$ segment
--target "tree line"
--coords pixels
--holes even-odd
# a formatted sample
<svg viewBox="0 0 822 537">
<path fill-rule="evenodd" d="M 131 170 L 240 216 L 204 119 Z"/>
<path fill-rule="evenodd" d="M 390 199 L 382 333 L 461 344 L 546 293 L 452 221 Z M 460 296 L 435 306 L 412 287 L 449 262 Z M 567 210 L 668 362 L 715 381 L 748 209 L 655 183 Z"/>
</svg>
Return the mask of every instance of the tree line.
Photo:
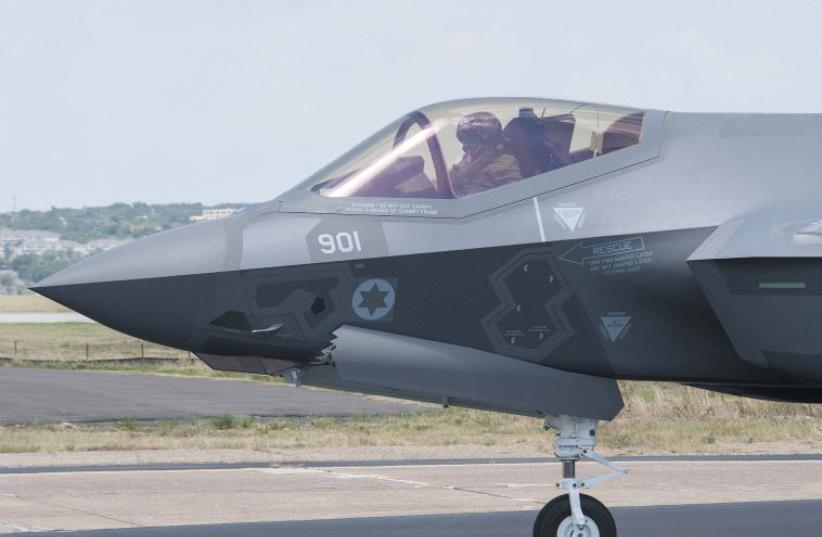
<svg viewBox="0 0 822 537">
<path fill-rule="evenodd" d="M 212 207 L 197 203 L 151 204 L 137 202 L 135 203 L 118 203 L 103 207 L 69 208 L 52 208 L 46 211 L 23 210 L 11 213 L 0 213 L 0 228 L 50 231 L 59 233 L 62 240 L 71 240 L 83 243 L 99 239 L 110 238 L 123 240 L 147 235 L 189 223 L 191 217 L 200 213 L 207 208 L 239 208 L 243 204 L 224 204 Z"/>
<path fill-rule="evenodd" d="M 70 240 L 82 243 L 100 239 L 111 239 L 126 240 L 151 234 L 189 223 L 192 216 L 200 214 L 206 208 L 239 208 L 243 204 L 224 204 L 216 206 L 206 206 L 199 203 L 151 204 L 137 203 L 118 203 L 103 207 L 90 207 L 78 209 L 66 208 L 52 208 L 46 211 L 23 210 L 12 213 L 0 213 L 0 228 L 57 232 L 62 240 Z M 0 261 L 0 270 L 13 269 L 21 280 L 28 283 L 36 282 L 78 261 L 83 255 L 73 251 L 47 251 L 39 255 L 27 254 L 11 257 L 11 248 L 7 245 Z"/>
</svg>

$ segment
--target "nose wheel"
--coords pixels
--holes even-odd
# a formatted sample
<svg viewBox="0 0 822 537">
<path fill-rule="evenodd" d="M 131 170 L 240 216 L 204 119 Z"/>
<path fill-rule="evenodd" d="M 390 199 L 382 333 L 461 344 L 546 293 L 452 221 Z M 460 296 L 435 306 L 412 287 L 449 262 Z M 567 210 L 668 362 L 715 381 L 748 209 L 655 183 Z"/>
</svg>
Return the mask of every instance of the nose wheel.
<svg viewBox="0 0 822 537">
<path fill-rule="evenodd" d="M 601 502 L 590 496 L 580 493 L 581 489 L 589 488 L 598 483 L 627 472 L 595 452 L 597 420 L 563 415 L 547 417 L 545 421 L 545 429 L 551 428 L 556 431 L 555 446 L 555 455 L 563 464 L 563 479 L 556 485 L 567 493 L 552 500 L 540 511 L 534 525 L 533 537 L 617 537 L 617 532 L 614 520 L 610 512 Z M 584 458 L 601 464 L 612 470 L 606 474 L 581 480 L 576 478 L 576 462 Z"/>
<path fill-rule="evenodd" d="M 572 511 L 570 498 L 567 494 L 553 499 L 541 509 L 534 524 L 533 537 L 616 537 L 617 533 L 614 520 L 609 510 L 600 502 L 591 496 L 579 494 L 580 506 L 584 519 L 584 524 L 580 526 L 576 524 Z"/>
</svg>

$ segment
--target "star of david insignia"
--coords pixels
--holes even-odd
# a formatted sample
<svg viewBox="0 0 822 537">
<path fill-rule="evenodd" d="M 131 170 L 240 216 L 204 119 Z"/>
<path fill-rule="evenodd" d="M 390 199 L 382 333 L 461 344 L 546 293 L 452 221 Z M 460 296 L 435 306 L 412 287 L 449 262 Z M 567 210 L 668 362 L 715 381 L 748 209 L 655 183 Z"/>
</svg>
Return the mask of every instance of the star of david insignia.
<svg viewBox="0 0 822 537">
<path fill-rule="evenodd" d="M 390 283 L 381 279 L 370 279 L 361 283 L 354 292 L 352 298 L 352 307 L 356 315 L 361 318 L 367 320 L 377 320 L 382 318 L 388 314 L 393 308 L 396 298 L 396 294 L 394 289 Z"/>
</svg>

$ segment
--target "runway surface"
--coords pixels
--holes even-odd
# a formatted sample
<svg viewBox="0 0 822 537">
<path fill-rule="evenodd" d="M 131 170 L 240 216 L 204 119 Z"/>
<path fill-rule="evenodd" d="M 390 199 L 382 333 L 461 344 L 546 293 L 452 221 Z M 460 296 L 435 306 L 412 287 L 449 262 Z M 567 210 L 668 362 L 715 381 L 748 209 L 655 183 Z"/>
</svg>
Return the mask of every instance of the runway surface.
<svg viewBox="0 0 822 537">
<path fill-rule="evenodd" d="M 314 465 L 241 467 L 236 465 L 189 468 L 180 466 L 52 470 L 45 468 L 28 472 L 0 473 L 0 533 L 68 531 L 83 537 L 236 536 L 310 537 L 327 534 L 344 537 L 421 536 L 528 536 L 538 508 L 558 492 L 551 486 L 560 472 L 557 462 L 514 460 L 498 462 L 436 462 L 359 464 L 355 461 L 339 466 Z M 818 458 L 693 458 L 635 458 L 622 462 L 631 473 L 598 486 L 593 493 L 613 510 L 622 537 L 768 536 L 819 537 L 822 526 L 822 461 Z M 587 476 L 600 471 L 594 464 L 580 464 L 580 475 Z"/>
<path fill-rule="evenodd" d="M 84 531 L 68 534 L 80 537 L 208 537 L 212 536 L 239 537 L 313 537 L 317 535 L 333 535 L 337 537 L 383 537 L 389 535 L 396 537 L 494 537 L 515 536 L 530 537 L 535 512 L 517 511 L 512 512 L 346 519 L 292 522 L 210 525 Z M 822 524 L 822 502 L 807 501 L 803 502 L 764 502 L 732 504 L 617 508 L 613 510 L 619 533 L 623 537 L 750 537 L 770 537 L 786 535 L 793 537 L 819 537 Z M 51 531 L 40 535 L 58 535 Z"/>
<path fill-rule="evenodd" d="M 237 416 L 327 416 L 380 415 L 414 411 L 415 405 L 374 400 L 359 395 L 295 388 L 291 385 L 196 377 L 176 377 L 144 374 L 31 368 L 0 368 L 0 421 L 8 425 L 37 422 L 59 422 L 86 423 L 115 421 L 127 418 L 139 420 L 183 419 L 231 414 Z"/>
</svg>

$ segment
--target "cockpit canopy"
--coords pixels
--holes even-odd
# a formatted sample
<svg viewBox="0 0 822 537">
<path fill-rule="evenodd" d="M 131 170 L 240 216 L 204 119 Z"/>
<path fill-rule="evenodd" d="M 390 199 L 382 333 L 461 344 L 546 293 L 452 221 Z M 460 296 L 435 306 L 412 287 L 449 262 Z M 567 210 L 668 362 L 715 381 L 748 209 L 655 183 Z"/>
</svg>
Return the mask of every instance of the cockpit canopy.
<svg viewBox="0 0 822 537">
<path fill-rule="evenodd" d="M 448 199 L 468 197 L 639 144 L 643 133 L 644 111 L 627 108 L 537 99 L 481 99 L 440 103 L 409 113 L 383 129 L 306 180 L 298 189 L 309 190 L 327 198 L 386 198 Z"/>
</svg>

